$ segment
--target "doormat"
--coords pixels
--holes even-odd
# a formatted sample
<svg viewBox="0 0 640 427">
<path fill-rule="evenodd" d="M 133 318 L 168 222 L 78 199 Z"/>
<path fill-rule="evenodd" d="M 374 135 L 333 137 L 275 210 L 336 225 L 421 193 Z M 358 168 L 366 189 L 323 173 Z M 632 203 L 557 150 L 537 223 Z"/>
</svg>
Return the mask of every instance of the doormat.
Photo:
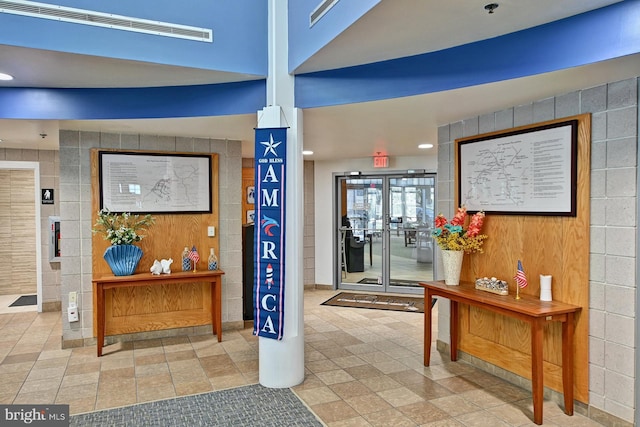
<svg viewBox="0 0 640 427">
<path fill-rule="evenodd" d="M 419 286 L 419 281 L 390 279 L 390 285 L 395 286 L 411 286 L 415 287 Z M 376 285 L 379 284 L 377 279 L 375 278 L 364 278 L 360 280 L 359 279 L 358 283 L 365 284 L 372 284 Z"/>
<path fill-rule="evenodd" d="M 36 305 L 37 303 L 37 295 L 24 295 L 22 296 L 21 296 L 11 304 L 8 306 L 10 307 L 25 306 Z"/>
<path fill-rule="evenodd" d="M 409 312 L 424 313 L 424 297 L 411 297 L 383 295 L 370 294 L 350 293 L 342 292 L 322 303 L 322 305 L 339 306 L 344 307 L 363 308 L 389 310 Z"/>
</svg>

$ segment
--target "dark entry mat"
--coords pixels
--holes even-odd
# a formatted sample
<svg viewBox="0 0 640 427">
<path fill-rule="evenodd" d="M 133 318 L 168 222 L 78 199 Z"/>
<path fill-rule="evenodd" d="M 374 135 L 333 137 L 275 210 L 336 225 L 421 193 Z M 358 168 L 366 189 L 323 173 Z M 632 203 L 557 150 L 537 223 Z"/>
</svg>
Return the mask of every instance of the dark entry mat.
<svg viewBox="0 0 640 427">
<path fill-rule="evenodd" d="M 21 296 L 11 304 L 8 306 L 11 307 L 24 306 L 37 305 L 37 295 L 25 295 Z"/>
<path fill-rule="evenodd" d="M 340 306 L 344 307 L 363 308 L 389 310 L 411 312 L 424 313 L 424 297 L 411 297 L 383 295 L 370 294 L 350 293 L 342 292 L 322 303 L 322 305 Z"/>
</svg>

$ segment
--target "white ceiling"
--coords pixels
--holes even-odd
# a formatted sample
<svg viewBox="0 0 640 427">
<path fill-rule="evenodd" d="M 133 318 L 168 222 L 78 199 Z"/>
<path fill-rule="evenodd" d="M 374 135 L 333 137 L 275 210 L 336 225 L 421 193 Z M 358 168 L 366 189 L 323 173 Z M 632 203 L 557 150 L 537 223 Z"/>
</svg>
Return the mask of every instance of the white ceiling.
<svg viewBox="0 0 640 427">
<path fill-rule="evenodd" d="M 525 78 L 430 94 L 382 101 L 304 110 L 304 147 L 314 151 L 313 160 L 365 157 L 381 152 L 394 156 L 425 155 L 416 145 L 423 142 L 435 143 L 438 125 L 567 92 L 635 76 L 640 68 L 640 54 L 611 61 Z M 617 2 L 601 0 L 536 0 L 498 0 L 499 8 L 490 15 L 483 8 L 488 1 L 468 0 L 383 0 L 381 4 L 302 65 L 296 72 L 328 69 L 427 52 L 495 36 L 562 18 Z M 17 78 L 0 86 L 35 87 L 126 87 L 200 84 L 250 80 L 253 76 L 29 49 L 0 45 L 0 71 L 12 74 Z M 173 135 L 243 140 L 243 157 L 253 157 L 253 129 L 256 125 L 255 113 L 250 115 L 177 119 L 64 121 L 0 120 L 0 147 L 54 149 L 58 146 L 58 129 Z"/>
</svg>

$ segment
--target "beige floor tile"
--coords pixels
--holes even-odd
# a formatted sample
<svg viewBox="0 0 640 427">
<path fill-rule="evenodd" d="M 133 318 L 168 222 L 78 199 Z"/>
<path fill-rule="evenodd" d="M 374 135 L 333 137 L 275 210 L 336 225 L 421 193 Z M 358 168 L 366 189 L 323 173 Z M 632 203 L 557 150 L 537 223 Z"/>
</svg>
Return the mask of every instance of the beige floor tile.
<svg viewBox="0 0 640 427">
<path fill-rule="evenodd" d="M 458 394 L 466 400 L 482 408 L 487 409 L 498 406 L 504 405 L 505 401 L 500 399 L 488 390 L 478 389 Z"/>
<path fill-rule="evenodd" d="M 251 383 L 245 376 L 240 373 L 235 374 L 222 376 L 210 377 L 209 379 L 212 385 L 215 390 L 221 390 L 230 388 L 243 386 Z"/>
<path fill-rule="evenodd" d="M 312 372 L 317 374 L 321 372 L 330 371 L 338 369 L 340 367 L 335 363 L 328 359 L 321 360 L 310 362 L 305 364 L 305 367 Z"/>
<path fill-rule="evenodd" d="M 62 378 L 66 369 L 65 366 L 60 366 L 56 367 L 36 369 L 35 366 L 30 372 L 27 378 L 27 381 L 32 381 L 45 379 L 60 380 L 60 382 Z"/>
<path fill-rule="evenodd" d="M 138 387 L 137 400 L 139 402 L 146 402 L 170 398 L 177 395 L 173 384 L 169 382 L 168 384 L 155 385 L 152 387 Z"/>
<path fill-rule="evenodd" d="M 109 370 L 125 368 L 134 368 L 134 361 L 133 357 L 115 358 L 110 358 L 107 356 L 103 356 L 101 359 L 101 371 L 105 371 Z"/>
<path fill-rule="evenodd" d="M 65 375 L 69 376 L 96 372 L 100 372 L 101 368 L 101 362 L 99 361 L 92 360 L 84 363 L 72 364 L 67 365 L 66 372 L 65 370 Z"/>
<path fill-rule="evenodd" d="M 70 415 L 85 413 L 94 411 L 96 402 L 96 398 L 94 394 L 94 396 L 83 398 L 70 400 L 62 402 L 57 400 L 56 403 L 59 404 L 69 404 L 69 411 Z"/>
<path fill-rule="evenodd" d="M 20 353 L 15 352 L 15 348 L 14 350 L 10 355 L 6 356 L 2 362 L 2 365 L 6 365 L 23 363 L 28 362 L 34 362 L 38 359 L 40 355 L 39 351 Z"/>
<path fill-rule="evenodd" d="M 57 388 L 52 388 L 54 389 L 42 390 L 33 392 L 19 393 L 14 400 L 13 404 L 54 404 L 57 392 Z"/>
<path fill-rule="evenodd" d="M 330 388 L 325 386 L 320 387 L 302 390 L 296 390 L 296 394 L 309 406 L 313 406 L 316 405 L 340 400 L 340 396 Z"/>
<path fill-rule="evenodd" d="M 361 415 L 367 414 L 383 410 L 393 408 L 390 404 L 376 394 L 370 393 L 371 394 L 366 394 L 349 397 L 344 399 L 345 403 L 346 402 Z"/>
<path fill-rule="evenodd" d="M 149 376 L 154 376 L 160 374 L 169 374 L 169 367 L 167 363 L 163 362 L 164 363 L 151 364 L 145 365 L 135 366 L 135 376 L 138 378 Z"/>
<path fill-rule="evenodd" d="M 443 420 L 437 421 L 422 424 L 422 427 L 463 427 L 464 425 L 452 418 L 451 418 Z"/>
<path fill-rule="evenodd" d="M 406 417 L 406 416 L 396 409 L 391 408 L 383 410 L 362 415 L 372 426 L 379 427 L 412 427 L 416 425 L 413 421 Z"/>
<path fill-rule="evenodd" d="M 375 392 L 398 388 L 401 384 L 389 377 L 383 375 L 383 376 L 363 378 L 358 380 L 370 389 Z"/>
<path fill-rule="evenodd" d="M 204 372 L 201 364 L 199 359 L 195 358 L 196 359 L 187 359 L 169 362 L 167 363 L 169 370 L 172 374 L 177 373 L 184 371 L 191 371 L 195 370 L 200 372 Z"/>
<path fill-rule="evenodd" d="M 483 409 L 459 396 L 451 395 L 452 396 L 443 397 L 431 400 L 430 402 L 453 417 L 457 417 L 463 414 L 474 412 L 476 412 Z"/>
<path fill-rule="evenodd" d="M 103 388 L 102 384 L 99 384 L 95 407 L 96 410 L 111 408 L 133 404 L 137 402 L 137 395 L 135 381 L 133 378 L 128 380 L 122 380 L 120 384 L 116 387 Z"/>
<path fill-rule="evenodd" d="M 97 372 L 92 372 L 81 374 L 69 375 L 65 375 L 62 380 L 61 388 L 72 387 L 88 384 L 97 384 L 100 377 L 100 373 L 96 371 Z"/>
<path fill-rule="evenodd" d="M 435 421 L 440 421 L 450 419 L 450 415 L 430 403 L 425 401 L 424 401 L 414 403 L 397 407 L 397 409 L 414 422 L 419 425 L 426 424 Z"/>
<path fill-rule="evenodd" d="M 57 391 L 60 386 L 62 379 L 61 377 L 57 378 L 49 378 L 33 380 L 26 380 L 23 384 L 20 390 L 19 394 L 28 393 L 32 393 L 43 392 L 52 390 Z"/>
<path fill-rule="evenodd" d="M 316 375 L 321 381 L 327 385 L 329 385 L 347 382 L 356 380 L 352 376 L 345 371 L 341 369 L 335 369 L 337 370 L 327 371 L 316 373 Z"/>
<path fill-rule="evenodd" d="M 330 427 L 368 427 L 372 426 L 364 418 L 359 416 L 360 417 L 348 418 L 350 419 L 341 420 L 333 422 L 326 424 Z"/>
<path fill-rule="evenodd" d="M 350 397 L 355 397 L 357 396 L 371 394 L 371 390 L 359 381 L 348 381 L 350 382 L 338 383 L 330 386 L 330 389 L 333 391 L 343 399 L 346 399 Z"/>
<path fill-rule="evenodd" d="M 485 411 L 478 411 L 464 414 L 457 416 L 456 419 L 461 422 L 466 426 L 473 427 L 506 427 L 510 426 L 500 419 L 493 415 Z"/>
<path fill-rule="evenodd" d="M 311 408 L 321 420 L 327 423 L 353 418 L 359 415 L 354 409 L 345 402 L 341 400 L 325 403 L 314 405 Z"/>
<path fill-rule="evenodd" d="M 2 374 L 1 379 L 2 387 L 3 389 L 9 384 L 15 383 L 22 384 L 26 379 L 30 371 L 22 370 L 24 371 L 13 372 L 9 372 Z"/>
<path fill-rule="evenodd" d="M 57 358 L 41 359 L 37 360 L 34 364 L 33 369 L 40 369 L 51 368 L 66 367 L 69 361 L 69 357 L 60 357 L 62 358 Z"/>
<path fill-rule="evenodd" d="M 116 368 L 107 370 L 102 370 L 100 373 L 100 381 L 102 382 L 111 380 L 130 379 L 135 377 L 135 371 L 134 367 L 124 367 L 120 368 Z"/>
<path fill-rule="evenodd" d="M 407 388 L 405 387 L 400 387 L 398 388 L 385 390 L 377 392 L 377 395 L 385 400 L 394 407 L 397 407 L 424 401 L 424 399 Z"/>
<path fill-rule="evenodd" d="M 450 378 L 445 378 L 435 381 L 439 384 L 457 394 L 480 389 L 478 385 L 470 381 L 460 377 L 448 377 Z"/>
<path fill-rule="evenodd" d="M 58 391 L 56 398 L 56 401 L 60 401 L 64 403 L 72 400 L 77 399 L 93 398 L 94 400 L 97 393 L 98 386 L 97 382 L 93 383 L 80 384 L 69 387 L 61 387 Z"/>
<path fill-rule="evenodd" d="M 165 363 L 167 360 L 165 356 L 164 352 L 160 353 L 146 354 L 140 354 L 136 351 L 134 351 L 134 363 L 136 367 L 144 365 L 153 365 L 161 363 Z"/>
<path fill-rule="evenodd" d="M 183 396 L 196 394 L 208 392 L 213 391 L 213 387 L 209 380 L 205 379 L 200 381 L 182 382 L 178 383 L 174 382 L 174 386 L 175 392 L 177 396 Z"/>
<path fill-rule="evenodd" d="M 3 380 L 2 385 L 0 392 L 4 395 L 10 395 L 15 397 L 20 391 L 24 383 L 24 381 L 14 382 L 4 382 L 4 378 Z"/>
</svg>

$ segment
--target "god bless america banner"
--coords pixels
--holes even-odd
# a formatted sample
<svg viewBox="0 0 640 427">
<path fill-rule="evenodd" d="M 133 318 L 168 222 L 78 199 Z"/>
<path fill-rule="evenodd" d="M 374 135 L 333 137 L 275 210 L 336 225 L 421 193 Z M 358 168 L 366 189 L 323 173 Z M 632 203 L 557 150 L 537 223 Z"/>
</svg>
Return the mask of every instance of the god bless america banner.
<svg viewBox="0 0 640 427">
<path fill-rule="evenodd" d="M 283 336 L 284 316 L 284 264 L 285 246 L 284 241 L 285 205 L 286 128 L 264 128 L 255 130 L 255 151 L 256 173 L 255 190 L 254 279 L 254 335 L 280 340 Z"/>
</svg>

